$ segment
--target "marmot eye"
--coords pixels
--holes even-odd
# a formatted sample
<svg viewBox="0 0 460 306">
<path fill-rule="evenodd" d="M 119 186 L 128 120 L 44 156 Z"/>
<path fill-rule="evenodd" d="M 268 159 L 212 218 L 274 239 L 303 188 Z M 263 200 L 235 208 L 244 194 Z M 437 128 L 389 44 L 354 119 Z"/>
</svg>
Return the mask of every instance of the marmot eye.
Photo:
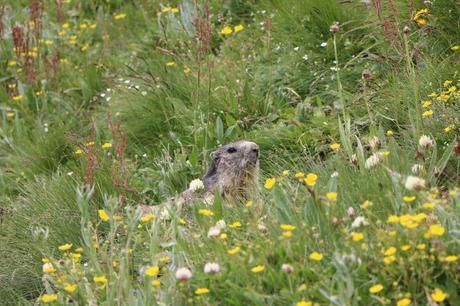
<svg viewBox="0 0 460 306">
<path fill-rule="evenodd" d="M 234 153 L 238 150 L 236 148 L 232 147 L 231 147 L 227 149 L 227 152 L 230 153 Z"/>
</svg>

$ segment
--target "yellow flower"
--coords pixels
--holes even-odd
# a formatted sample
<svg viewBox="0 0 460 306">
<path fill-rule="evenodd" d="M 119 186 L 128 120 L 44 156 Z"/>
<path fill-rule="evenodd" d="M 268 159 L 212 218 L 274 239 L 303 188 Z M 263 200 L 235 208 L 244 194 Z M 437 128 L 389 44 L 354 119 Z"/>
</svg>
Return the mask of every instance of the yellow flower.
<svg viewBox="0 0 460 306">
<path fill-rule="evenodd" d="M 231 255 L 237 254 L 240 250 L 240 248 L 238 245 L 237 247 L 227 250 L 227 253 Z"/>
<path fill-rule="evenodd" d="M 223 35 L 228 35 L 232 34 L 233 31 L 231 27 L 229 26 L 224 27 L 222 30 L 221 28 L 220 34 Z"/>
<path fill-rule="evenodd" d="M 234 30 L 235 33 L 237 33 L 243 30 L 244 28 L 245 27 L 241 24 L 234 26 L 233 30 Z"/>
<path fill-rule="evenodd" d="M 396 259 L 396 257 L 394 256 L 388 256 L 383 258 L 385 259 L 383 260 L 386 265 L 387 265 L 395 261 Z"/>
<path fill-rule="evenodd" d="M 153 266 L 149 268 L 145 272 L 147 276 L 153 276 L 151 277 L 158 275 L 159 271 L 159 267 L 157 266 Z"/>
<path fill-rule="evenodd" d="M 112 144 L 110 143 L 104 143 L 102 146 L 103 149 L 107 149 L 112 147 Z"/>
<path fill-rule="evenodd" d="M 341 145 L 337 143 L 333 143 L 329 145 L 330 148 L 335 151 L 339 149 L 341 146 Z"/>
<path fill-rule="evenodd" d="M 259 265 L 254 267 L 250 270 L 254 273 L 257 273 L 262 272 L 265 268 L 265 266 L 263 265 Z"/>
<path fill-rule="evenodd" d="M 162 257 L 158 260 L 161 262 L 168 262 L 170 259 L 170 257 L 166 256 Z"/>
<path fill-rule="evenodd" d="M 323 254 L 318 252 L 314 252 L 310 254 L 309 258 L 312 260 L 317 261 L 321 261 L 323 258 Z"/>
<path fill-rule="evenodd" d="M 72 293 L 77 289 L 77 284 L 68 284 L 64 286 L 64 290 L 67 292 Z"/>
<path fill-rule="evenodd" d="M 432 116 L 434 112 L 432 111 L 434 110 L 428 110 L 426 111 L 422 114 L 423 119 L 424 118 L 426 118 Z"/>
<path fill-rule="evenodd" d="M 427 24 L 427 21 L 424 19 L 417 19 L 416 22 L 417 24 L 422 26 Z"/>
<path fill-rule="evenodd" d="M 227 239 L 228 235 L 226 233 L 222 233 L 220 236 L 220 239 L 223 240 Z"/>
<path fill-rule="evenodd" d="M 397 250 L 395 247 L 392 246 L 390 247 L 384 252 L 384 256 L 390 256 L 395 254 Z"/>
<path fill-rule="evenodd" d="M 382 289 L 383 291 L 383 286 L 381 284 L 377 284 L 369 288 L 369 292 L 372 293 L 379 293 Z"/>
<path fill-rule="evenodd" d="M 84 152 L 80 149 L 76 149 L 78 150 L 75 150 L 74 154 L 76 155 L 80 155 Z"/>
<path fill-rule="evenodd" d="M 48 258 L 43 258 L 41 259 L 42 263 L 49 263 L 50 262 Z"/>
<path fill-rule="evenodd" d="M 106 222 L 109 221 L 110 218 L 109 217 L 105 210 L 102 209 L 98 210 L 98 212 L 99 218 Z"/>
<path fill-rule="evenodd" d="M 424 101 L 422 105 L 423 108 L 425 108 L 429 107 L 432 103 L 431 101 L 427 100 L 428 101 Z"/>
<path fill-rule="evenodd" d="M 179 9 L 177 8 L 171 8 L 171 12 L 174 13 L 178 13 L 179 11 Z"/>
<path fill-rule="evenodd" d="M 282 235 L 287 238 L 291 237 L 293 233 L 291 232 L 293 231 L 283 231 Z"/>
<path fill-rule="evenodd" d="M 327 195 L 326 196 L 329 201 L 336 201 L 337 199 L 337 195 L 339 195 L 335 192 L 329 192 L 325 194 Z"/>
<path fill-rule="evenodd" d="M 165 7 L 161 9 L 161 13 L 166 13 L 171 11 L 173 9 L 170 7 Z"/>
<path fill-rule="evenodd" d="M 391 130 L 387 130 L 386 133 L 387 136 L 391 136 L 395 133 Z"/>
<path fill-rule="evenodd" d="M 200 215 L 207 216 L 213 216 L 214 214 L 211 210 L 205 209 L 200 209 L 199 212 Z"/>
<path fill-rule="evenodd" d="M 52 264 L 48 263 L 47 262 L 44 266 L 43 264 L 43 272 L 47 274 L 51 274 L 56 272 L 56 270 Z"/>
<path fill-rule="evenodd" d="M 387 223 L 397 223 L 401 220 L 400 219 L 398 216 L 392 215 L 387 218 Z"/>
<path fill-rule="evenodd" d="M 460 49 L 460 45 L 454 45 L 456 46 L 452 46 L 451 49 L 453 51 L 459 51 Z"/>
<path fill-rule="evenodd" d="M 198 295 L 206 294 L 210 292 L 210 290 L 206 288 L 198 288 L 197 290 L 196 288 L 195 294 Z"/>
<path fill-rule="evenodd" d="M 442 130 L 445 130 L 443 131 L 447 133 L 451 131 L 455 128 L 455 125 L 451 124 L 453 125 L 450 125 L 446 127 Z"/>
<path fill-rule="evenodd" d="M 93 277 L 94 282 L 99 283 L 105 283 L 107 282 L 107 278 L 104 276 L 97 276 Z"/>
<path fill-rule="evenodd" d="M 242 226 L 240 221 L 236 221 L 234 222 L 228 226 L 231 228 L 237 228 Z"/>
<path fill-rule="evenodd" d="M 284 224 L 280 225 L 280 228 L 284 231 L 292 231 L 297 228 L 296 227 L 296 226 L 291 225 L 287 224 Z"/>
<path fill-rule="evenodd" d="M 155 215 L 151 213 L 150 213 L 146 215 L 141 217 L 140 220 L 141 222 L 146 223 L 154 219 L 155 217 Z"/>
<path fill-rule="evenodd" d="M 407 306 L 411 304 L 411 300 L 408 298 L 404 298 L 397 301 L 397 306 Z"/>
<path fill-rule="evenodd" d="M 12 66 L 10 67 L 17 65 L 17 61 L 13 60 L 12 60 L 8 62 L 8 66 Z"/>
<path fill-rule="evenodd" d="M 422 206 L 427 209 L 433 209 L 436 205 L 436 203 L 434 202 L 427 202 L 422 205 Z"/>
<path fill-rule="evenodd" d="M 166 66 L 170 67 L 176 65 L 176 62 L 174 61 L 169 61 L 171 62 L 167 62 L 166 65 Z"/>
<path fill-rule="evenodd" d="M 352 240 L 355 241 L 359 241 L 363 239 L 364 239 L 364 234 L 359 232 L 357 233 L 352 233 Z"/>
<path fill-rule="evenodd" d="M 89 48 L 89 44 L 87 43 L 85 43 L 81 48 L 80 50 L 83 52 L 84 52 Z"/>
<path fill-rule="evenodd" d="M 184 71 L 185 74 L 189 74 L 191 71 L 192 70 L 188 67 L 185 67 L 183 71 Z"/>
<path fill-rule="evenodd" d="M 288 176 L 289 174 L 289 170 L 284 170 L 282 173 L 283 176 Z"/>
<path fill-rule="evenodd" d="M 443 86 L 447 87 L 448 86 L 452 84 L 452 80 L 445 80 L 443 84 Z"/>
<path fill-rule="evenodd" d="M 68 243 L 63 245 L 62 245 L 57 248 L 61 251 L 65 251 L 69 250 L 72 246 L 73 245 Z"/>
<path fill-rule="evenodd" d="M 184 225 L 185 225 L 188 223 L 184 220 L 186 219 L 180 218 L 179 219 L 179 224 Z"/>
<path fill-rule="evenodd" d="M 253 201 L 250 200 L 246 202 L 245 205 L 247 207 L 251 207 L 253 205 Z"/>
<path fill-rule="evenodd" d="M 373 203 L 371 201 L 367 200 L 363 202 L 363 204 L 359 205 L 364 209 L 366 209 L 373 205 Z"/>
<path fill-rule="evenodd" d="M 403 245 L 401 248 L 402 251 L 407 251 L 411 249 L 411 245 Z"/>
<path fill-rule="evenodd" d="M 11 98 L 15 101 L 19 101 L 22 100 L 23 96 L 21 95 L 16 95 Z"/>
<path fill-rule="evenodd" d="M 309 173 L 308 175 L 307 173 L 307 177 L 304 180 L 307 185 L 311 187 L 313 187 L 316 183 L 318 177 L 317 175 L 313 173 Z"/>
<path fill-rule="evenodd" d="M 153 287 L 157 287 L 161 285 L 161 281 L 157 279 L 156 279 L 154 280 L 153 280 L 151 284 L 152 284 Z"/>
<path fill-rule="evenodd" d="M 446 299 L 447 295 L 447 294 L 440 289 L 439 288 L 435 288 L 434 292 L 431 295 L 432 299 L 436 302 L 442 302 Z"/>
<path fill-rule="evenodd" d="M 41 296 L 40 299 L 42 302 L 47 303 L 52 302 L 57 300 L 57 294 L 45 294 Z"/>
<path fill-rule="evenodd" d="M 114 17 L 115 20 L 120 20 L 125 18 L 126 16 L 126 14 L 124 13 L 118 13 L 120 14 L 115 14 Z"/>
<path fill-rule="evenodd" d="M 452 255 L 444 257 L 444 261 L 449 262 L 453 262 L 457 261 L 458 257 L 459 256 Z"/>
<path fill-rule="evenodd" d="M 404 202 L 408 203 L 412 202 L 417 198 L 414 196 L 404 196 L 403 198 Z"/>
<path fill-rule="evenodd" d="M 303 300 L 301 301 L 297 303 L 296 302 L 296 306 L 311 306 L 314 304 L 310 301 L 305 301 Z"/>
<path fill-rule="evenodd" d="M 276 179 L 274 178 L 268 178 L 270 179 L 266 179 L 264 186 L 267 189 L 272 189 L 276 182 Z"/>
<path fill-rule="evenodd" d="M 425 244 L 421 243 L 422 244 L 417 244 L 417 249 L 421 250 L 425 250 L 426 246 Z"/>
<path fill-rule="evenodd" d="M 430 226 L 428 232 L 430 235 L 437 236 L 441 236 L 445 233 L 445 229 L 441 226 L 437 224 L 435 224 Z"/>
<path fill-rule="evenodd" d="M 295 178 L 302 178 L 306 175 L 302 172 L 298 172 L 295 174 Z"/>
</svg>

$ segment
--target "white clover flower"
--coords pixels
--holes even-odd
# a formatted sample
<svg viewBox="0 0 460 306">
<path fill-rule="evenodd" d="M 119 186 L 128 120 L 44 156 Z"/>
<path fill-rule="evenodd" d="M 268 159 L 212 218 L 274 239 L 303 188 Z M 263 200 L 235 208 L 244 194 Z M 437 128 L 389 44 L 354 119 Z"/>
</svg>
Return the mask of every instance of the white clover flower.
<svg viewBox="0 0 460 306">
<path fill-rule="evenodd" d="M 327 46 L 327 42 L 323 42 L 323 44 L 322 42 L 320 46 L 324 48 L 325 47 Z"/>
<path fill-rule="evenodd" d="M 365 168 L 368 169 L 374 168 L 376 166 L 380 163 L 381 159 L 381 155 L 379 153 L 375 153 L 369 157 L 365 162 Z"/>
<path fill-rule="evenodd" d="M 206 263 L 204 267 L 204 273 L 216 273 L 220 272 L 220 265 L 218 263 L 212 262 L 210 263 Z"/>
<path fill-rule="evenodd" d="M 405 185 L 406 189 L 411 190 L 416 190 L 421 189 L 425 187 L 425 180 L 421 178 L 414 176 L 409 176 L 406 178 Z"/>
<path fill-rule="evenodd" d="M 208 235 L 207 233 L 208 238 L 215 237 L 219 235 L 220 235 L 221 231 L 220 227 L 214 226 L 212 227 L 208 230 Z"/>
<path fill-rule="evenodd" d="M 411 168 L 412 173 L 414 173 L 415 174 L 420 172 L 423 171 L 424 167 L 423 165 L 419 164 L 414 164 Z"/>
<path fill-rule="evenodd" d="M 203 190 L 205 187 L 201 179 L 195 179 L 191 181 L 190 184 L 189 188 L 194 192 L 201 190 Z"/>
<path fill-rule="evenodd" d="M 183 281 L 187 281 L 188 280 L 192 277 L 192 272 L 187 268 L 179 268 L 176 272 L 175 276 L 177 280 Z"/>
<path fill-rule="evenodd" d="M 225 229 L 226 227 L 226 222 L 222 219 L 218 221 L 215 226 L 216 227 L 221 230 Z"/>
<path fill-rule="evenodd" d="M 375 136 L 370 139 L 369 144 L 372 149 L 378 149 L 380 147 L 381 143 L 378 137 Z"/>
<path fill-rule="evenodd" d="M 357 216 L 351 225 L 352 228 L 356 228 L 361 226 L 362 225 L 367 226 L 368 224 L 368 223 L 363 216 L 358 216 L 358 218 Z"/>
<path fill-rule="evenodd" d="M 288 274 L 293 272 L 294 270 L 293 266 L 289 264 L 282 264 L 281 270 L 286 273 L 288 273 Z"/>
<path fill-rule="evenodd" d="M 433 141 L 429 136 L 423 135 L 422 135 L 419 140 L 419 145 L 424 148 L 431 148 L 433 145 Z"/>
</svg>

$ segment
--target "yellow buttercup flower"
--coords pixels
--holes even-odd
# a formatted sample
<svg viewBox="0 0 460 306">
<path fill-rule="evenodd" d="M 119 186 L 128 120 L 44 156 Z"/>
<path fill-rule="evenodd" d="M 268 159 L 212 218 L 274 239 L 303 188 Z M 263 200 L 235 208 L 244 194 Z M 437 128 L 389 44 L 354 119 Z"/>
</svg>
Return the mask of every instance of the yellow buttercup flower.
<svg viewBox="0 0 460 306">
<path fill-rule="evenodd" d="M 126 16 L 126 14 L 124 13 L 118 13 L 120 14 L 115 14 L 114 17 L 115 20 L 120 20 L 125 18 Z"/>
<path fill-rule="evenodd" d="M 242 226 L 241 222 L 240 221 L 236 221 L 229 225 L 230 228 L 237 228 Z"/>
<path fill-rule="evenodd" d="M 112 147 L 112 144 L 110 143 L 104 143 L 102 146 L 103 149 L 107 149 Z"/>
<path fill-rule="evenodd" d="M 147 276 L 153 276 L 151 277 L 158 275 L 159 271 L 160 270 L 158 266 L 151 266 L 153 267 L 149 267 L 145 272 Z"/>
<path fill-rule="evenodd" d="M 104 209 L 100 209 L 99 211 L 98 209 L 98 214 L 100 219 L 107 222 L 107 220 L 108 222 L 110 218 Z"/>
<path fill-rule="evenodd" d="M 423 111 L 422 117 L 425 118 L 432 116 L 434 112 L 432 111 L 434 110 L 429 109 L 431 110 L 428 110 L 424 112 Z"/>
<path fill-rule="evenodd" d="M 403 245 L 401 248 L 402 251 L 409 251 L 411 249 L 411 245 Z"/>
<path fill-rule="evenodd" d="M 72 293 L 75 291 L 76 291 L 77 287 L 77 285 L 75 284 L 68 284 L 64 286 L 64 290 L 67 292 Z"/>
<path fill-rule="evenodd" d="M 196 288 L 195 294 L 197 295 L 201 295 L 209 293 L 211 291 L 207 288 L 198 288 L 197 290 Z"/>
<path fill-rule="evenodd" d="M 388 248 L 384 253 L 385 256 L 389 256 L 394 255 L 397 251 L 398 250 L 394 247 L 392 246 Z"/>
<path fill-rule="evenodd" d="M 309 258 L 312 260 L 317 261 L 321 261 L 323 258 L 323 254 L 318 252 L 314 252 L 310 254 Z"/>
<path fill-rule="evenodd" d="M 57 248 L 61 251 L 65 251 L 69 250 L 72 246 L 72 244 L 69 243 L 62 245 Z"/>
<path fill-rule="evenodd" d="M 436 302 L 442 302 L 447 298 L 447 294 L 445 292 L 438 288 L 435 288 L 434 292 L 431 294 L 431 298 Z"/>
<path fill-rule="evenodd" d="M 378 293 L 383 290 L 383 286 L 381 284 L 377 284 L 369 288 L 369 292 L 372 293 Z"/>
<path fill-rule="evenodd" d="M 411 300 L 408 298 L 404 298 L 397 301 L 397 306 L 407 306 L 411 304 Z"/>
<path fill-rule="evenodd" d="M 351 235 L 353 241 L 359 241 L 363 239 L 364 239 L 364 234 L 359 232 L 355 233 L 352 233 L 352 237 Z"/>
<path fill-rule="evenodd" d="M 293 233 L 291 232 L 293 231 L 283 231 L 282 236 L 287 238 L 291 237 Z"/>
<path fill-rule="evenodd" d="M 272 189 L 276 182 L 276 179 L 274 178 L 270 178 L 266 179 L 264 186 L 267 189 Z"/>
<path fill-rule="evenodd" d="M 224 27 L 222 30 L 221 28 L 220 34 L 223 35 L 228 35 L 232 34 L 233 31 L 231 27 L 229 26 Z"/>
<path fill-rule="evenodd" d="M 341 146 L 341 145 L 337 143 L 333 143 L 329 145 L 330 148 L 335 151 L 339 149 Z"/>
<path fill-rule="evenodd" d="M 452 255 L 444 257 L 443 261 L 444 260 L 446 262 L 454 262 L 458 260 L 458 256 Z"/>
<path fill-rule="evenodd" d="M 153 287 L 157 287 L 161 285 L 161 281 L 157 279 L 156 279 L 154 280 L 153 280 L 151 284 L 152 284 Z"/>
<path fill-rule="evenodd" d="M 227 253 L 231 255 L 235 255 L 236 254 L 240 251 L 240 247 L 238 245 L 237 247 L 227 250 Z"/>
<path fill-rule="evenodd" d="M 200 215 L 207 216 L 213 216 L 214 214 L 211 210 L 205 209 L 200 209 L 199 212 Z"/>
<path fill-rule="evenodd" d="M 171 62 L 167 62 L 166 65 L 167 66 L 169 67 L 177 65 L 176 64 L 176 62 L 174 61 L 169 61 Z"/>
<path fill-rule="evenodd" d="M 305 301 L 303 300 L 301 301 L 297 303 L 296 302 L 296 306 L 311 306 L 314 304 L 310 301 Z"/>
<path fill-rule="evenodd" d="M 391 136 L 395 134 L 394 133 L 392 130 L 387 130 L 386 133 L 387 136 Z"/>
<path fill-rule="evenodd" d="M 57 294 L 45 294 L 41 296 L 40 299 L 42 302 L 47 303 L 53 302 L 57 300 Z"/>
<path fill-rule="evenodd" d="M 146 223 L 154 219 L 155 217 L 155 215 L 151 213 L 150 213 L 146 215 L 141 217 L 140 220 L 141 222 Z"/>
<path fill-rule="evenodd" d="M 452 46 L 451 49 L 453 51 L 459 51 L 460 49 L 460 45 L 454 45 L 456 46 Z"/>
<path fill-rule="evenodd" d="M 254 267 L 250 270 L 254 273 L 259 273 L 263 271 L 264 271 L 265 267 L 264 265 L 258 265 Z"/>
<path fill-rule="evenodd" d="M 329 192 L 325 194 L 327 195 L 326 196 L 329 201 L 336 201 L 337 199 L 337 194 L 338 196 L 337 192 Z"/>
<path fill-rule="evenodd" d="M 309 173 L 308 175 L 307 173 L 307 176 L 304 180 L 306 184 L 310 187 L 313 187 L 316 183 L 318 177 L 317 175 L 313 173 Z"/>
<path fill-rule="evenodd" d="M 280 228 L 284 231 L 292 231 L 297 228 L 296 227 L 296 226 L 291 225 L 287 224 L 284 224 L 280 225 Z"/>
<path fill-rule="evenodd" d="M 293 176 L 296 178 L 303 178 L 305 175 L 306 174 L 302 172 L 298 172 Z M 286 171 L 288 171 L 287 169 Z"/>
<path fill-rule="evenodd" d="M 388 265 L 389 264 L 395 261 L 396 259 L 396 257 L 394 256 L 386 256 L 388 257 L 384 257 L 384 264 Z"/>
<path fill-rule="evenodd" d="M 107 278 L 104 276 L 97 276 L 93 277 L 94 282 L 99 283 L 105 283 L 107 282 Z"/>
<path fill-rule="evenodd" d="M 233 31 L 235 32 L 233 33 L 237 33 L 243 30 L 244 28 L 245 27 L 241 24 L 234 26 Z"/>
<path fill-rule="evenodd" d="M 404 202 L 408 203 L 412 202 L 417 198 L 414 196 L 404 196 L 403 199 Z"/>
<path fill-rule="evenodd" d="M 435 224 L 430 226 L 428 231 L 430 235 L 435 236 L 441 236 L 445 233 L 445 229 L 441 226 L 437 224 Z"/>
<path fill-rule="evenodd" d="M 387 219 L 387 223 L 398 223 L 400 219 L 398 216 L 392 215 L 393 216 L 389 216 Z"/>
</svg>

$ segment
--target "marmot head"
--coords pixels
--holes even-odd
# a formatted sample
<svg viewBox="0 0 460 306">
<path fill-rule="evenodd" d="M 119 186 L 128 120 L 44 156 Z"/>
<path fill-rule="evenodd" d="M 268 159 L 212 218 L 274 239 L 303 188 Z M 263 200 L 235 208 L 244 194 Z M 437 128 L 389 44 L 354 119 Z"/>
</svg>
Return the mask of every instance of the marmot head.
<svg viewBox="0 0 460 306">
<path fill-rule="evenodd" d="M 214 193 L 218 189 L 224 197 L 232 197 L 245 196 L 253 188 L 257 186 L 259 159 L 259 148 L 257 144 L 249 141 L 242 140 L 225 145 L 221 147 L 211 154 L 213 160 L 209 169 L 203 180 L 207 191 Z"/>
</svg>

